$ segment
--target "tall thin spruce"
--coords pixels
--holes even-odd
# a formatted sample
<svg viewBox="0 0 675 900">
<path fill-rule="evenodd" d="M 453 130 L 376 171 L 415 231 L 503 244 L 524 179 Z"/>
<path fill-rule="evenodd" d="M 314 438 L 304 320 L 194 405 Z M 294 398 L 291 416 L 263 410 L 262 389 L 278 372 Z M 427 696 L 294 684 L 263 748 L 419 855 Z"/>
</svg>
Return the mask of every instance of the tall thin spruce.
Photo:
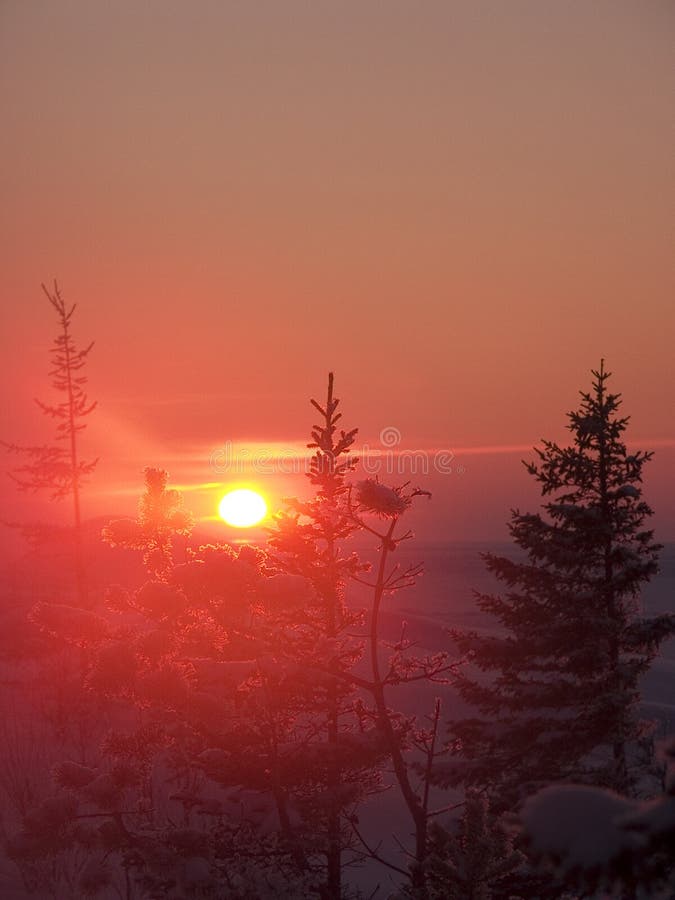
<svg viewBox="0 0 675 900">
<path fill-rule="evenodd" d="M 311 583 L 319 601 L 312 626 L 317 637 L 333 644 L 356 620 L 344 604 L 345 583 L 358 566 L 355 556 L 344 556 L 342 543 L 355 529 L 347 507 L 348 486 L 345 480 L 357 461 L 349 453 L 358 430 L 343 431 L 337 427 L 342 415 L 338 411 L 339 401 L 334 395 L 334 375 L 329 373 L 326 399 L 324 405 L 313 399 L 311 403 L 320 416 L 320 422 L 312 427 L 308 448 L 313 450 L 308 477 L 316 492 L 310 501 L 287 500 L 289 511 L 278 519 L 276 528 L 271 531 L 270 543 L 282 569 L 303 576 Z M 342 822 L 344 802 L 340 798 L 343 775 L 338 750 L 342 717 L 350 711 L 349 689 L 341 677 L 350 666 L 349 653 L 337 654 L 332 664 L 325 697 L 326 735 L 331 751 L 327 775 L 328 808 L 326 818 L 326 880 L 322 892 L 323 900 L 340 900 L 343 891 L 342 876 L 345 836 Z M 302 525 L 299 516 L 309 523 Z"/>
<path fill-rule="evenodd" d="M 37 399 L 35 401 L 43 413 L 56 421 L 55 441 L 64 443 L 35 446 L 25 446 L 1 441 L 9 451 L 25 457 L 29 461 L 11 470 L 10 475 L 22 491 L 36 492 L 44 490 L 51 492 L 51 499 L 60 500 L 70 495 L 73 505 L 74 562 L 77 597 L 81 606 L 87 606 L 87 592 L 84 566 L 81 503 L 81 489 L 85 479 L 94 469 L 99 459 L 87 462 L 80 460 L 77 435 L 87 426 L 84 421 L 96 406 L 96 400 L 90 403 L 85 392 L 87 378 L 82 372 L 94 343 L 79 351 L 71 334 L 71 322 L 76 304 L 68 309 L 55 280 L 51 291 L 42 283 L 42 289 L 57 315 L 59 330 L 51 348 L 52 368 L 49 373 L 53 388 L 65 397 L 61 402 L 50 404 Z"/>
<path fill-rule="evenodd" d="M 315 450 L 310 473 L 313 483 L 318 484 L 318 494 L 334 507 L 337 498 L 344 490 L 344 479 L 336 470 L 341 451 L 347 452 L 356 432 L 335 441 L 335 433 L 341 414 L 337 412 L 338 401 L 333 395 L 334 375 L 329 373 L 326 403 L 324 408 L 315 400 L 311 401 L 324 421 L 312 431 L 313 441 L 308 445 Z M 341 600 L 341 580 L 336 566 L 338 559 L 335 533 L 330 527 L 325 530 L 325 554 L 326 578 L 323 593 L 326 615 L 326 635 L 329 640 L 335 640 L 340 630 L 338 623 Z M 339 803 L 332 800 L 328 814 L 327 875 L 328 896 L 338 898 L 342 895 L 342 866 L 341 861 L 342 847 Z M 334 681 L 327 687 L 327 734 L 329 746 L 336 748 L 339 734 L 339 713 L 338 682 Z M 333 765 L 329 774 L 330 785 L 335 790 L 340 782 L 339 766 Z"/>
<path fill-rule="evenodd" d="M 341 736 L 357 709 L 349 703 L 350 688 L 360 691 L 358 718 L 371 724 L 371 734 L 392 762 L 396 781 L 414 825 L 415 843 L 411 866 L 406 870 L 383 858 L 362 833 L 353 810 L 350 814 L 339 800 L 345 773 L 337 764 L 329 774 L 329 795 L 336 796 L 327 821 L 327 900 L 338 900 L 341 888 L 341 850 L 350 844 L 339 821 L 347 823 L 357 841 L 349 849 L 374 859 L 408 879 L 416 900 L 427 900 L 425 866 L 429 820 L 444 810 L 430 811 L 429 774 L 436 758 L 444 751 L 438 740 L 440 703 L 437 699 L 427 727 L 420 727 L 413 718 L 403 716 L 388 707 L 388 689 L 417 680 L 444 682 L 455 667 L 442 652 L 414 659 L 408 654 L 412 646 L 403 633 L 384 670 L 379 662 L 382 648 L 380 611 L 384 597 L 415 583 L 422 567 L 415 565 L 404 568 L 391 563 L 391 553 L 413 534 L 409 531 L 398 535 L 399 520 L 417 496 L 429 493 L 404 486 L 393 489 L 370 479 L 349 485 L 346 480 L 357 461 L 348 454 L 357 432 L 338 430 L 338 401 L 333 394 L 333 373 L 329 375 L 326 405 L 311 401 L 322 421 L 313 428 L 310 448 L 315 451 L 308 476 L 317 489 L 315 498 L 307 502 L 289 501 L 293 515 L 281 517 L 269 543 L 277 550 L 286 550 L 286 570 L 310 579 L 322 601 L 322 633 L 331 641 L 349 636 L 346 629 L 358 623 L 358 617 L 344 603 L 345 584 L 351 579 L 369 588 L 371 601 L 368 643 L 372 678 L 358 677 L 353 670 L 354 659 L 346 648 L 321 669 L 332 678 L 326 697 L 328 743 L 339 747 Z M 344 540 L 353 533 L 375 536 L 379 560 L 372 580 L 364 574 L 371 568 L 354 554 L 344 554 Z M 385 523 L 383 528 L 371 523 L 373 515 Z M 417 763 L 421 758 L 424 771 L 418 772 Z"/>
</svg>

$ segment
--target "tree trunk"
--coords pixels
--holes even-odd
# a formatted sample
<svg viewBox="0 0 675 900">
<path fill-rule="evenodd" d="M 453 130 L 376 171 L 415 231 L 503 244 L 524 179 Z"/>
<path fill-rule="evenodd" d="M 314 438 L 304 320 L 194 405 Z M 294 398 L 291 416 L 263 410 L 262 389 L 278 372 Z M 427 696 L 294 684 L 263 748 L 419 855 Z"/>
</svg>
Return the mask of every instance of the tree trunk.
<svg viewBox="0 0 675 900">
<path fill-rule="evenodd" d="M 389 546 L 397 521 L 393 519 L 386 536 L 382 541 L 380 560 L 374 594 L 370 633 L 371 666 L 373 674 L 373 694 L 378 714 L 379 724 L 383 732 L 392 762 L 396 779 L 414 824 L 415 832 L 415 858 L 411 868 L 411 878 L 415 900 L 426 900 L 427 895 L 424 865 L 427 853 L 427 828 L 428 822 L 426 812 L 409 779 L 408 768 L 404 759 L 399 736 L 395 733 L 387 707 L 378 656 L 378 631 L 380 607 L 384 592 L 385 572 Z"/>
</svg>

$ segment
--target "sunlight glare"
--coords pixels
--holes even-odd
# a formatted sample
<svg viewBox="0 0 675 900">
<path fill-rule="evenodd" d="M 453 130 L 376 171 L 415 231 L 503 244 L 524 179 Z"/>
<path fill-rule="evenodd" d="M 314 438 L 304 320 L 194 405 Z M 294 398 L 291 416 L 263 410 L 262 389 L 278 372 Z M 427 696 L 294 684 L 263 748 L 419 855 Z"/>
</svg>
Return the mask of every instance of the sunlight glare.
<svg viewBox="0 0 675 900">
<path fill-rule="evenodd" d="M 250 489 L 237 489 L 229 492 L 221 499 L 219 506 L 219 512 L 222 519 L 230 526 L 246 528 L 257 524 L 267 515 L 267 504 L 260 494 Z"/>
</svg>

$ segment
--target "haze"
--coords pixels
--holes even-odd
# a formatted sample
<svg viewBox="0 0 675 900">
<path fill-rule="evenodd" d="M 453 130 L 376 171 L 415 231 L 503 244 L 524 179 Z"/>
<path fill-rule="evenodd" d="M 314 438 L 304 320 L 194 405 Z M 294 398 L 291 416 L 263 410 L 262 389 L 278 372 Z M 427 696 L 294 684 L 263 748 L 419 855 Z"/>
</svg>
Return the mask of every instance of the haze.
<svg viewBox="0 0 675 900">
<path fill-rule="evenodd" d="M 31 399 L 50 396 L 46 375 L 54 323 L 39 284 L 58 278 L 65 298 L 78 304 L 74 331 L 79 344 L 97 340 L 88 369 L 91 395 L 100 402 L 83 441 L 89 454 L 102 456 L 86 502 L 89 516 L 133 508 L 145 465 L 166 465 L 177 481 L 198 486 L 216 481 L 211 454 L 228 441 L 278 447 L 302 446 L 313 420 L 307 398 L 322 396 L 327 370 L 334 369 L 347 425 L 360 427 L 360 442 L 378 448 L 382 429 L 397 428 L 402 449 L 451 449 L 464 471 L 415 478 L 435 495 L 418 517 L 421 536 L 486 539 L 502 535 L 510 507 L 539 501 L 519 460 L 541 437 L 564 440 L 566 416 L 603 356 L 632 419 L 629 436 L 641 449 L 657 449 L 646 479 L 659 539 L 675 539 L 673 383 L 673 5 L 665 2 L 386 2 L 87 2 L 29 3 L 7 0 L 0 7 L 0 97 L 3 125 L 0 295 L 3 301 L 3 438 L 44 443 L 52 433 Z M 2 479 L 6 516 L 27 517 L 39 508 Z M 271 479 L 270 494 L 305 490 L 299 478 Z M 210 494 L 202 492 L 200 512 L 207 515 Z"/>
</svg>

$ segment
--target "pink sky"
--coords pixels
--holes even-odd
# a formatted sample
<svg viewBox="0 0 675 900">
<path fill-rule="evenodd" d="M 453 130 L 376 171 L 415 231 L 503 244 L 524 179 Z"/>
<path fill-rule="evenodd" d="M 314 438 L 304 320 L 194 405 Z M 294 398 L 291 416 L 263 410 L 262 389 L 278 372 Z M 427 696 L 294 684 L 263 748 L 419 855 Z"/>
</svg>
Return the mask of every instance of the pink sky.
<svg viewBox="0 0 675 900">
<path fill-rule="evenodd" d="M 307 397 L 321 395 L 328 369 L 334 369 L 347 423 L 361 427 L 360 442 L 375 446 L 384 427 L 397 427 L 404 450 L 453 450 L 465 471 L 424 476 L 435 497 L 414 516 L 419 535 L 478 539 L 502 536 L 510 506 L 538 503 L 519 460 L 525 451 L 475 453 L 475 448 L 529 448 L 541 438 L 564 439 L 565 416 L 604 355 L 632 421 L 628 439 L 658 451 L 645 476 L 660 538 L 675 539 L 673 385 L 673 87 L 671 55 L 675 8 L 668 2 L 343 2 L 85 2 L 34 3 L 6 0 L 0 8 L 0 101 L 3 112 L 0 294 L 3 301 L 3 436 L 17 441 L 48 440 L 49 424 L 31 403 L 34 396 L 50 398 L 45 376 L 54 320 L 38 285 L 57 276 L 66 299 L 78 304 L 74 331 L 81 344 L 96 339 L 89 367 L 91 393 L 100 403 L 83 443 L 102 460 L 85 505 L 90 513 L 128 511 L 144 465 L 166 465 L 177 480 L 191 486 L 215 482 L 210 453 L 228 441 L 296 447 L 313 421 Z M 51 512 L 36 500 L 24 506 L 8 482 L 2 484 L 3 503 L 13 517 Z M 302 479 L 266 478 L 272 497 L 304 490 Z M 205 515 L 218 489 L 189 492 Z"/>
</svg>

